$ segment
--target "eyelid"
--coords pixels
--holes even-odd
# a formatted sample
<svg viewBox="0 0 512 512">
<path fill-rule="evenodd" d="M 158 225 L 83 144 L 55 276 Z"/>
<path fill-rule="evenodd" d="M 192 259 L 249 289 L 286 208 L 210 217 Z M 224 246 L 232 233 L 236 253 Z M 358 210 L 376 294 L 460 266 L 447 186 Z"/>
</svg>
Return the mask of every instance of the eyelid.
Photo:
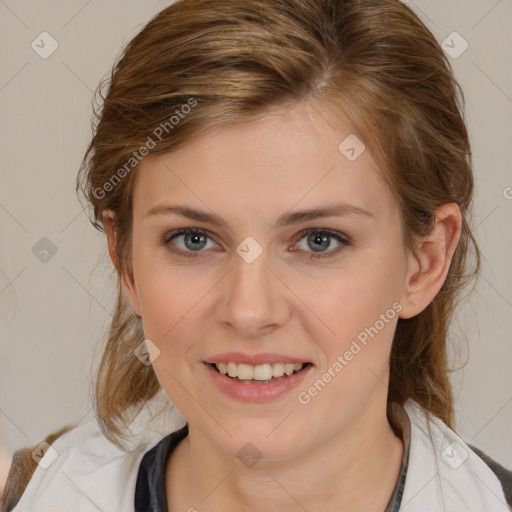
<svg viewBox="0 0 512 512">
<path fill-rule="evenodd" d="M 324 234 L 338 241 L 340 245 L 336 248 L 325 252 L 318 252 L 300 251 L 314 259 L 327 258 L 336 256 L 348 247 L 353 245 L 351 239 L 344 233 L 325 228 L 307 228 L 298 232 L 293 239 L 296 239 L 294 246 L 309 234 L 317 233 Z M 215 237 L 211 232 L 203 228 L 189 227 L 187 228 L 181 228 L 173 230 L 165 234 L 162 239 L 162 244 L 167 247 L 169 251 L 188 257 L 200 256 L 202 252 L 207 252 L 202 250 L 196 251 L 184 251 L 180 249 L 170 247 L 170 242 L 175 238 L 188 234 L 194 233 L 204 235 L 211 240 L 218 246 L 222 245 L 215 241 Z"/>
</svg>

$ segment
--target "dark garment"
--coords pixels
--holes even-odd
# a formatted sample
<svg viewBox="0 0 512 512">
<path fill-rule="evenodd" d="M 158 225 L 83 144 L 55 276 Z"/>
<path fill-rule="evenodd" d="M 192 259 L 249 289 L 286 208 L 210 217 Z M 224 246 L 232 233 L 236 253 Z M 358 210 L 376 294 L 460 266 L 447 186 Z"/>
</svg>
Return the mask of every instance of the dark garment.
<svg viewBox="0 0 512 512">
<path fill-rule="evenodd" d="M 140 464 L 135 493 L 135 512 L 168 512 L 167 505 L 165 483 L 165 471 L 168 458 L 179 442 L 188 435 L 188 422 L 184 427 L 172 433 L 165 437 L 145 454 Z M 395 431 L 402 439 L 404 446 L 401 468 L 393 494 L 385 512 L 399 512 L 402 496 L 404 490 L 409 456 L 410 436 L 410 421 L 404 411 L 404 415 L 401 419 L 402 423 Z"/>
<path fill-rule="evenodd" d="M 135 512 L 175 512 L 167 509 L 165 481 L 165 472 L 167 460 L 178 443 L 188 435 L 188 422 L 184 427 L 166 436 L 144 455 L 140 464 L 135 493 Z M 405 485 L 409 459 L 411 432 L 410 421 L 404 409 L 400 406 L 392 408 L 391 423 L 395 434 L 401 438 L 404 445 L 401 467 L 395 488 L 385 512 L 399 512 Z M 503 467 L 483 452 L 474 447 L 469 445 L 481 459 L 485 461 L 501 482 L 508 505 L 512 507 L 512 472 Z"/>
<path fill-rule="evenodd" d="M 184 427 L 166 436 L 145 454 L 142 459 L 140 465 L 136 484 L 135 495 L 135 512 L 168 512 L 166 499 L 165 478 L 165 471 L 168 458 L 178 443 L 188 435 L 188 422 Z"/>
</svg>

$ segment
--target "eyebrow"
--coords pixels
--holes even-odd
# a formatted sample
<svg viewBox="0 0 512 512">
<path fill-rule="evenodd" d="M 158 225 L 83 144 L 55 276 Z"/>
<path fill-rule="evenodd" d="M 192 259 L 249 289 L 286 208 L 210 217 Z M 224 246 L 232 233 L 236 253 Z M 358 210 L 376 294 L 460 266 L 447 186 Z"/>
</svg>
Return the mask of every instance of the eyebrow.
<svg viewBox="0 0 512 512">
<path fill-rule="evenodd" d="M 336 216 L 359 215 L 368 218 L 374 218 L 374 214 L 363 208 L 355 205 L 340 203 L 335 203 L 320 207 L 296 211 L 283 214 L 279 217 L 276 223 L 270 230 L 271 231 L 282 227 L 326 217 Z M 223 227 L 230 231 L 231 230 L 226 221 L 220 216 L 190 207 L 189 206 L 161 204 L 150 209 L 146 212 L 145 216 L 163 215 L 161 214 L 170 215 L 175 214 L 193 220 L 208 223 L 218 227 Z"/>
</svg>

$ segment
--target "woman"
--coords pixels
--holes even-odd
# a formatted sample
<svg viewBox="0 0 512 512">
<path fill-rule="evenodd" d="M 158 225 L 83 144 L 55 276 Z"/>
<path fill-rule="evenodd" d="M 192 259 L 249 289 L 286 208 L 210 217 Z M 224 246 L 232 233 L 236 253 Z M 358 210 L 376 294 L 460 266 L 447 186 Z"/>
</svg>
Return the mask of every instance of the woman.
<svg viewBox="0 0 512 512">
<path fill-rule="evenodd" d="M 479 251 L 469 226 L 473 188 L 470 145 L 462 113 L 463 97 L 442 49 L 418 17 L 399 0 L 293 1 L 180 0 L 161 12 L 129 43 L 112 74 L 78 181 L 93 211 L 92 223 L 106 233 L 109 251 L 119 279 L 118 300 L 98 374 L 95 401 L 97 421 L 70 429 L 48 448 L 14 510 L 205 510 L 481 511 L 509 511 L 512 474 L 456 434 L 446 349 L 448 328 L 462 290 L 479 271 Z M 179 429 L 168 427 L 163 437 L 124 447 L 130 423 L 162 390 L 187 422 Z M 475 253 L 475 268 L 467 268 L 471 247 Z M 12 483 L 23 479 L 23 470 L 9 475 Z"/>
</svg>

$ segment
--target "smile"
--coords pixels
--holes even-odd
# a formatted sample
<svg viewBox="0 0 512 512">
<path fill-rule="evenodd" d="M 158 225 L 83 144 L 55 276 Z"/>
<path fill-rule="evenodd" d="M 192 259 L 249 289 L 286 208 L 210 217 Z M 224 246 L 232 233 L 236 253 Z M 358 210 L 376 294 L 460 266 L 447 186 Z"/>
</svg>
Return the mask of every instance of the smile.
<svg viewBox="0 0 512 512">
<path fill-rule="evenodd" d="M 258 382 L 267 383 L 272 382 L 277 379 L 297 373 L 303 368 L 304 364 L 300 363 L 281 363 L 279 362 L 271 364 L 252 365 L 242 363 L 238 364 L 234 362 L 226 363 L 214 363 L 214 366 L 221 374 L 226 375 L 235 380 L 242 382 Z"/>
<path fill-rule="evenodd" d="M 204 366 L 216 387 L 212 389 L 217 389 L 224 395 L 242 402 L 267 402 L 283 396 L 302 382 L 313 368 L 312 363 L 266 363 L 255 366 L 243 363 L 238 364 L 230 361 L 225 363 L 211 363 L 205 362 Z"/>
</svg>

